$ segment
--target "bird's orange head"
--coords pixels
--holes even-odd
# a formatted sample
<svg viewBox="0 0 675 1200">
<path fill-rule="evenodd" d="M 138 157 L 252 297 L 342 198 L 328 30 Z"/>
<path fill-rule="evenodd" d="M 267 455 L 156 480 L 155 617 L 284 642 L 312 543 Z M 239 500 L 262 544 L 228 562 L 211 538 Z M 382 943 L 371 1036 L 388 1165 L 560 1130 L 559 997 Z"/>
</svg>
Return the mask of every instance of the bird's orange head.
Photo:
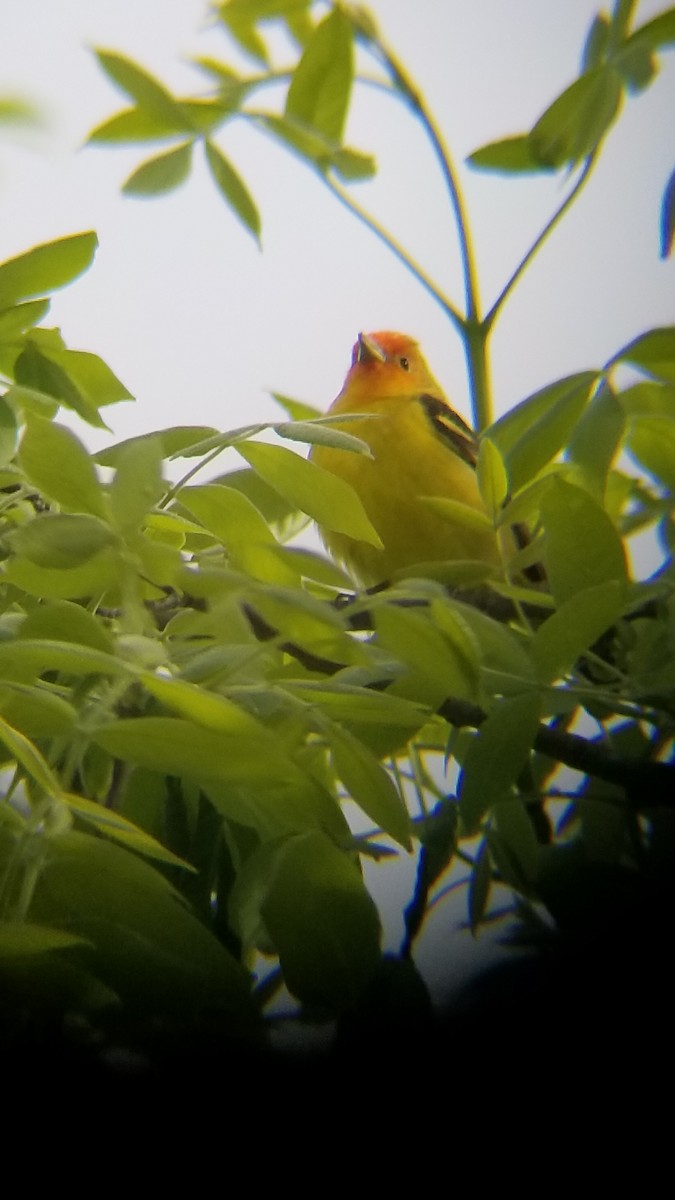
<svg viewBox="0 0 675 1200">
<path fill-rule="evenodd" d="M 346 379 L 343 394 L 346 390 L 353 396 L 392 396 L 428 392 L 442 394 L 421 353 L 417 341 L 405 334 L 388 331 L 381 331 L 369 334 L 360 333 L 352 351 L 351 366 Z"/>
</svg>

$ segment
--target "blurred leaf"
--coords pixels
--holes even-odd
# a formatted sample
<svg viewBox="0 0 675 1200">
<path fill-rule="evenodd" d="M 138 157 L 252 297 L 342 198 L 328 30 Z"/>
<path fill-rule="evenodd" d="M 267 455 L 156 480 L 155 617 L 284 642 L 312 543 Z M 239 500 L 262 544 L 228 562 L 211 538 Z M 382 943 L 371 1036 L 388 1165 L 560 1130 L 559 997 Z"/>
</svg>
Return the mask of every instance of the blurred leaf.
<svg viewBox="0 0 675 1200">
<path fill-rule="evenodd" d="M 675 233 L 675 169 L 671 174 L 664 190 L 661 212 L 661 258 L 665 259 L 671 255 Z"/>
<path fill-rule="evenodd" d="M 187 142 L 141 164 L 126 181 L 122 188 L 123 194 L 141 196 L 162 194 L 173 190 L 182 184 L 189 176 L 192 160 L 192 142 Z"/>
<path fill-rule="evenodd" d="M 164 717 L 144 717 L 121 719 L 99 728 L 92 735 L 92 740 L 117 758 L 164 773 L 195 780 L 205 787 L 214 804 L 232 818 L 260 829 L 262 834 L 323 826 L 330 830 L 343 832 L 343 820 L 333 800 L 299 768 L 287 753 L 276 734 L 235 706 L 223 701 L 218 725 L 195 724 L 193 720 Z M 185 704 L 199 716 L 208 699 L 216 702 L 218 698 L 193 687 L 187 700 L 188 684 L 168 690 L 170 681 L 145 679 L 174 707 Z"/>
<path fill-rule="evenodd" d="M 475 855 L 468 890 L 468 910 L 470 927 L 474 938 L 484 917 L 490 893 L 492 880 L 492 868 L 486 839 L 482 839 Z"/>
<path fill-rule="evenodd" d="M 77 718 L 76 709 L 60 696 L 47 691 L 43 688 L 15 681 L 5 681 L 0 684 L 0 713 L 6 722 L 29 739 L 62 736 L 72 732 Z"/>
<path fill-rule="evenodd" d="M 250 985 L 243 969 L 185 906 L 179 894 L 156 869 L 134 854 L 103 839 L 72 831 L 50 843 L 48 858 L 38 879 L 30 911 L 31 919 L 89 939 L 96 948 L 94 962 L 97 975 L 123 999 L 127 1012 L 151 1014 L 153 1020 L 207 1010 L 226 1012 L 228 1029 L 241 1046 L 254 1037 L 258 1025 L 250 995 Z"/>
<path fill-rule="evenodd" d="M 3 397 L 0 397 L 0 466 L 5 466 L 13 460 L 18 438 L 18 428 L 16 418 L 13 410 Z"/>
<path fill-rule="evenodd" d="M 273 544 L 274 538 L 265 520 L 253 503 L 242 491 L 219 484 L 209 484 L 182 489 L 179 500 L 206 529 L 210 530 L 224 546 L 231 550 L 253 543 Z"/>
<path fill-rule="evenodd" d="M 636 30 L 632 34 L 624 43 L 624 49 L 630 50 L 636 46 L 644 47 L 650 50 L 656 50 L 667 45 L 675 44 L 675 8 L 670 8 Z"/>
<path fill-rule="evenodd" d="M 64 368 L 50 357 L 42 353 L 30 339 L 16 360 L 14 371 L 17 383 L 25 389 L 46 395 L 77 412 L 83 419 L 96 426 L 106 428 L 105 423 L 99 415 L 97 405 L 90 402 Z"/>
<path fill-rule="evenodd" d="M 492 823 L 487 835 L 490 854 L 505 882 L 528 895 L 536 879 L 539 862 L 539 848 L 533 826 L 525 805 L 521 799 L 516 798 L 502 801 L 495 806 Z"/>
<path fill-rule="evenodd" d="M 545 561 L 548 580 L 557 603 L 561 604 L 577 593 L 614 580 L 624 588 L 627 581 L 625 553 L 620 537 L 606 512 L 585 490 L 556 477 L 552 477 L 542 499 L 541 516 L 545 531 Z"/>
<path fill-rule="evenodd" d="M 282 422 L 274 425 L 274 429 L 278 436 L 288 440 L 299 441 L 304 443 L 325 445 L 367 455 L 372 458 L 372 453 L 368 444 L 360 438 L 348 433 L 341 428 L 337 429 L 332 427 L 332 418 L 325 419 L 317 421 L 294 420 L 290 422 Z M 334 419 L 339 423 L 344 423 L 344 416 L 340 415 Z"/>
<path fill-rule="evenodd" d="M 68 514 L 46 513 L 37 516 L 12 532 L 6 539 L 13 552 L 40 566 L 50 568 L 67 569 L 81 565 L 98 553 L 115 542 L 115 534 L 108 525 L 96 517 L 85 514 Z"/>
<path fill-rule="evenodd" d="M 45 795 L 53 799 L 61 798 L 62 794 L 59 781 L 49 765 L 38 749 L 29 739 L 0 716 L 0 742 L 4 743 L 10 754 Z"/>
<path fill-rule="evenodd" d="M 575 428 L 567 449 L 567 457 L 583 471 L 585 481 L 599 502 L 603 500 L 609 470 L 619 449 L 625 426 L 623 409 L 608 383 L 604 382 L 586 407 Z"/>
<path fill-rule="evenodd" d="M 141 527 L 147 514 L 159 500 L 163 491 L 163 482 L 161 473 L 162 449 L 158 438 L 149 437 L 128 443 L 118 458 L 116 471 L 110 491 L 110 502 L 112 519 L 123 534 L 136 531 Z"/>
<path fill-rule="evenodd" d="M 66 285 L 78 276 L 91 265 L 97 245 L 96 233 L 86 232 L 40 245 L 29 251 L 0 265 L 0 311 L 17 302 Z"/>
<path fill-rule="evenodd" d="M 374 823 L 406 850 L 410 851 L 410 820 L 404 800 L 387 771 L 372 753 L 348 730 L 328 722 L 321 722 L 321 729 L 329 741 L 336 772 L 350 796 Z"/>
<path fill-rule="evenodd" d="M 529 135 L 534 155 L 545 165 L 558 168 L 577 161 L 592 152 L 603 137 L 616 115 L 621 97 L 621 76 L 609 66 L 602 66 L 582 75 L 556 99 L 537 122 Z"/>
<path fill-rule="evenodd" d="M 31 416 L 28 420 L 19 453 L 19 462 L 28 479 L 40 492 L 68 510 L 88 513 L 105 519 L 106 514 L 103 494 L 91 458 L 82 443 L 70 430 L 36 416 Z"/>
<path fill-rule="evenodd" d="M 630 419 L 625 440 L 625 448 L 648 472 L 664 483 L 671 491 L 675 491 L 675 423 L 673 419 L 675 411 L 656 415 L 636 415 Z"/>
<path fill-rule="evenodd" d="M 671 383 L 675 383 L 675 326 L 652 329 L 641 335 L 618 352 L 607 366 L 622 362 L 628 362 L 646 373 Z"/>
<path fill-rule="evenodd" d="M 47 926 L 25 922 L 3 920 L 0 926 L 0 961 L 7 958 L 31 956 L 68 947 L 88 944 L 86 939 L 63 930 L 54 929 Z"/>
<path fill-rule="evenodd" d="M 50 306 L 50 300 L 35 300 L 17 304 L 7 308 L 0 314 L 0 342 L 10 342 L 19 334 L 37 324 L 48 313 Z"/>
<path fill-rule="evenodd" d="M 432 496 L 419 496 L 418 500 L 436 514 L 451 524 L 457 524 L 465 528 L 482 534 L 493 529 L 492 522 L 485 512 L 472 506 L 448 497 Z"/>
<path fill-rule="evenodd" d="M 115 552 L 104 550 L 80 566 L 64 570 L 39 566 L 24 559 L 13 559 L 5 566 L 5 579 L 38 599 L 62 599 L 75 600 L 92 596 L 105 597 L 108 591 L 120 582 L 120 557 Z"/>
<path fill-rule="evenodd" d="M 163 458 L 180 457 L 182 451 L 194 446 L 210 437 L 216 436 L 218 431 L 211 426 L 176 426 L 128 439 L 96 452 L 93 456 L 94 460 L 101 465 L 117 467 L 127 448 L 147 441 L 160 443 Z"/>
<path fill-rule="evenodd" d="M 451 631 L 452 636 L 446 636 L 426 614 L 388 604 L 378 608 L 374 615 L 378 643 L 385 647 L 400 662 L 407 665 L 412 682 L 413 698 L 422 700 L 434 709 L 447 696 L 475 700 L 479 677 L 475 646 L 470 632 L 457 623 Z M 415 694 L 421 688 L 421 696 Z"/>
<path fill-rule="evenodd" d="M 248 443 L 236 446 L 239 452 L 270 486 L 274 487 L 288 501 L 295 504 L 322 526 L 380 548 L 382 544 L 377 533 L 371 524 L 356 493 L 339 477 L 285 448 L 261 443 Z"/>
<path fill-rule="evenodd" d="M 319 830 L 285 840 L 279 848 L 271 883 L 262 908 L 264 919 L 280 959 L 286 985 L 302 1002 L 333 1013 L 353 1007 L 374 975 L 380 958 L 380 923 L 375 905 L 364 885 L 357 866 Z"/>
<path fill-rule="evenodd" d="M 488 436 L 481 439 L 477 466 L 477 477 L 481 497 L 492 522 L 496 521 L 507 497 L 509 482 L 502 457 L 495 443 Z"/>
<path fill-rule="evenodd" d="M 335 8 L 316 27 L 293 74 L 286 99 L 286 115 L 315 128 L 337 143 L 341 142 L 348 109 L 353 77 L 352 26 L 340 9 Z"/>
<path fill-rule="evenodd" d="M 217 478 L 214 482 L 242 492 L 262 514 L 270 528 L 281 541 L 285 540 L 297 530 L 307 524 L 307 517 L 299 512 L 297 505 L 290 503 L 286 500 L 251 468 L 249 467 L 233 471 Z"/>
<path fill-rule="evenodd" d="M 528 760 L 541 718 L 541 701 L 537 692 L 526 692 L 519 695 L 500 699 L 469 743 L 463 762 L 458 791 L 461 821 L 466 833 L 470 835 L 478 831 L 482 818 L 493 806 L 507 797 Z"/>
<path fill-rule="evenodd" d="M 372 157 L 341 147 L 337 143 L 323 135 L 317 130 L 304 125 L 288 115 L 282 117 L 272 114 L 256 114 L 256 123 L 268 131 L 304 160 L 324 173 L 331 168 L 348 180 L 372 178 L 376 169 Z"/>
<path fill-rule="evenodd" d="M 578 661 L 583 652 L 591 648 L 598 638 L 618 620 L 622 611 L 625 589 L 619 581 L 611 580 L 574 593 L 537 629 L 531 644 L 531 653 L 537 668 L 538 676 L 542 683 L 553 682 L 567 673 Z"/>
<path fill-rule="evenodd" d="M 127 58 L 117 53 L 95 49 L 96 58 L 106 75 L 135 101 L 139 107 L 144 110 L 167 128 L 179 132 L 190 132 L 190 126 L 179 104 L 162 84 L 142 68 Z"/>
<path fill-rule="evenodd" d="M 600 66 L 605 59 L 610 40 L 610 23 L 605 13 L 601 12 L 593 17 L 582 54 L 581 71 L 583 75 Z"/>
<path fill-rule="evenodd" d="M 590 391 L 597 377 L 594 372 L 583 372 L 555 382 L 528 397 L 490 427 L 486 434 L 497 446 L 505 460 L 512 490 L 517 491 L 533 478 L 561 449 L 576 426 L 586 405 Z"/>
<path fill-rule="evenodd" d="M 206 159 L 215 183 L 226 202 L 244 226 L 254 237 L 257 243 L 260 244 L 261 223 L 260 216 L 255 202 L 243 181 L 234 168 L 213 142 L 205 141 Z"/>
<path fill-rule="evenodd" d="M 272 398 L 285 410 L 292 421 L 307 421 L 323 416 L 322 412 L 318 409 L 306 403 L 285 396 L 276 392 L 270 392 Z"/>
<path fill-rule="evenodd" d="M 190 865 L 162 845 L 153 837 L 119 813 L 102 804 L 72 793 L 66 793 L 61 797 L 72 813 L 96 828 L 99 832 L 126 847 L 155 860 L 190 871 L 195 870 Z"/>
<path fill-rule="evenodd" d="M 472 153 L 466 160 L 469 165 L 475 168 L 506 174 L 515 174 L 539 172 L 553 170 L 554 166 L 542 162 L 534 152 L 530 135 L 516 135 L 487 144 Z"/>
<path fill-rule="evenodd" d="M 22 640 L 40 639 L 71 642 L 110 654 L 114 654 L 115 646 L 114 640 L 102 620 L 94 615 L 81 605 L 65 600 L 56 600 L 41 603 L 31 609 L 19 629 L 18 636 Z"/>
<path fill-rule="evenodd" d="M 139 142 L 154 141 L 175 137 L 186 132 L 184 127 L 177 128 L 174 119 L 166 120 L 143 108 L 132 107 L 124 110 L 107 119 L 95 127 L 88 135 L 87 142 L 91 144 L 131 144 Z"/>
</svg>

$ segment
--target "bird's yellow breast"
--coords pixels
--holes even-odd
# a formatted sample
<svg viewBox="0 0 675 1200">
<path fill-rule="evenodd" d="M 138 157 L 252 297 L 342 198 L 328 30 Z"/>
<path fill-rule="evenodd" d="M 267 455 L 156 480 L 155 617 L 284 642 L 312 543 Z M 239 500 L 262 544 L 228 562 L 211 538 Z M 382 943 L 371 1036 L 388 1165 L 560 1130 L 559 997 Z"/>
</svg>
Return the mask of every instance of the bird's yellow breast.
<svg viewBox="0 0 675 1200">
<path fill-rule="evenodd" d="M 341 428 L 368 443 L 373 457 L 318 445 L 312 448 L 312 461 L 347 481 L 356 491 L 383 544 L 383 551 L 330 530 L 322 530 L 322 537 L 330 553 L 352 570 L 362 584 L 369 585 L 387 580 L 394 571 L 422 562 L 465 559 L 499 563 L 500 555 L 496 536 L 490 531 L 480 532 L 440 518 L 420 497 L 437 496 L 453 499 L 483 511 L 474 468 L 449 447 L 434 429 L 419 395 L 369 398 L 340 395 L 330 410 L 333 416 L 344 410 L 375 414 L 364 421 L 351 419 Z"/>
</svg>

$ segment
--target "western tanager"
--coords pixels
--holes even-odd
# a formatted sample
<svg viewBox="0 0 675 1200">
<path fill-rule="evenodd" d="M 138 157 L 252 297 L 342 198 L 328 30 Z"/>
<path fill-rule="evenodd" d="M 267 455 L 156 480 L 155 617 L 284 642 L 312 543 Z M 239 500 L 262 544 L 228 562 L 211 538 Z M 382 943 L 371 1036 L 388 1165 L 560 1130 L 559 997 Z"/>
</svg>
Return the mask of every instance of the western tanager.
<svg viewBox="0 0 675 1200">
<path fill-rule="evenodd" d="M 362 585 L 374 585 L 389 579 L 394 571 L 419 563 L 449 560 L 477 560 L 497 565 L 503 560 L 498 535 L 491 529 L 472 528 L 439 516 L 423 497 L 447 497 L 484 512 L 476 475 L 478 444 L 474 433 L 450 405 L 412 337 L 394 331 L 358 335 L 343 388 L 329 410 L 329 414 L 376 414 L 370 419 L 345 423 L 344 430 L 361 438 L 370 448 L 372 457 L 318 444 L 311 450 L 312 461 L 347 481 L 354 488 L 383 544 L 383 550 L 329 529 L 320 530 L 329 553 L 344 564 Z M 513 538 L 508 534 L 511 554 L 514 548 Z"/>
</svg>

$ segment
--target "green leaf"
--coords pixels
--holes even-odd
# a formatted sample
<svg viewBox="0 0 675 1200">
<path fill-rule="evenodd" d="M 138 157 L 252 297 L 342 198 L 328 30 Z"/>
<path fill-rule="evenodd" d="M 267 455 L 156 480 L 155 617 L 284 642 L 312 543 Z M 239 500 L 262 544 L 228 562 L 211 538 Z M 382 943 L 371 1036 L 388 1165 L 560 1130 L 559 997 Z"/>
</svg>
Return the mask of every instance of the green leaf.
<svg viewBox="0 0 675 1200">
<path fill-rule="evenodd" d="M 612 580 L 575 593 L 562 603 L 559 607 L 537 630 L 531 644 L 531 653 L 537 668 L 538 677 L 542 683 L 552 682 L 564 676 L 578 661 L 583 652 L 591 648 L 598 638 L 618 620 L 622 611 L 625 589 L 619 581 Z"/>
<path fill-rule="evenodd" d="M 110 491 L 111 516 L 116 526 L 123 534 L 138 530 L 142 525 L 148 513 L 160 499 L 163 491 L 163 482 L 161 473 L 162 451 L 159 438 L 149 437 L 139 439 L 128 443 L 118 458 L 116 472 Z"/>
<path fill-rule="evenodd" d="M 624 447 L 648 472 L 664 483 L 671 491 L 675 492 L 675 423 L 672 412 L 661 415 L 636 415 L 630 420 Z"/>
<path fill-rule="evenodd" d="M 29 739 L 59 737 L 72 733 L 77 719 L 77 710 L 59 695 L 46 691 L 43 687 L 26 684 L 16 681 L 6 681 L 0 684 L 0 714 L 13 727 Z"/>
<path fill-rule="evenodd" d="M 487 906 L 492 882 L 492 867 L 486 839 L 482 839 L 474 859 L 473 867 L 469 883 L 468 896 L 468 908 L 470 928 L 475 938 L 479 927 L 483 920 Z"/>
<path fill-rule="evenodd" d="M 353 1007 L 371 981 L 380 959 L 380 923 L 375 905 L 364 885 L 357 866 L 320 831 L 287 839 L 279 848 L 271 884 L 262 907 L 262 914 L 278 954 L 287 988 L 305 1004 L 335 1013 Z"/>
<path fill-rule="evenodd" d="M 496 522 L 507 498 L 509 483 L 503 459 L 496 444 L 489 437 L 482 437 L 477 464 L 477 476 L 480 493 L 487 512 L 494 524 Z"/>
<path fill-rule="evenodd" d="M 96 973 L 121 999 L 126 1010 L 161 1023 L 203 1011 L 218 1012 L 237 1048 L 252 1044 L 258 1036 L 259 1025 L 250 994 L 250 983 L 245 972 L 189 909 L 161 872 L 133 853 L 105 839 L 73 831 L 51 841 L 31 902 L 30 919 L 86 938 L 96 946 Z"/>
<path fill-rule="evenodd" d="M 64 793 L 62 799 L 73 814 L 93 826 L 101 833 L 128 848 L 158 861 L 194 872 L 193 867 L 164 847 L 157 840 L 119 813 L 112 811 L 109 807 L 76 794 Z"/>
<path fill-rule="evenodd" d="M 478 686 L 478 667 L 475 643 L 470 632 L 457 619 L 452 626 L 453 613 L 446 617 L 447 632 L 438 628 L 428 613 L 422 613 L 388 604 L 379 607 L 375 613 L 375 625 L 378 643 L 386 648 L 398 661 L 407 665 L 410 676 L 410 690 L 405 690 L 416 699 L 420 698 L 434 709 L 448 695 L 475 700 Z M 401 682 L 406 686 L 406 676 Z"/>
<path fill-rule="evenodd" d="M 87 140 L 88 144 L 128 144 L 174 138 L 180 133 L 184 133 L 184 128 L 177 129 L 173 119 L 167 121 L 142 108 L 133 107 L 124 110 L 96 126 L 89 134 Z"/>
<path fill-rule="evenodd" d="M 320 410 L 304 402 L 298 401 L 276 392 L 270 392 L 272 397 L 284 410 L 293 421 L 309 421 L 315 418 L 320 418 L 324 414 Z"/>
<path fill-rule="evenodd" d="M 190 126 L 180 105 L 162 84 L 142 68 L 127 58 L 117 53 L 96 49 L 95 54 L 101 67 L 108 77 L 133 99 L 139 107 L 164 124 L 165 128 L 178 132 L 190 132 Z"/>
<path fill-rule="evenodd" d="M 95 730 L 91 739 L 117 758 L 164 773 L 195 780 L 205 787 L 214 804 L 230 818 L 255 827 L 265 836 L 320 826 L 340 834 L 344 833 L 344 823 L 332 799 L 301 770 L 286 753 L 278 737 L 236 706 L 224 702 L 216 719 L 219 725 L 195 724 L 193 720 L 164 717 L 143 717 L 118 720 Z M 177 708 L 181 705 L 201 717 L 205 707 L 200 698 L 218 699 L 197 688 L 184 684 L 182 689 L 164 687 L 170 682 L 156 676 L 153 682 L 148 676 L 145 681 L 166 702 Z M 211 720 L 215 706 L 210 706 L 206 719 Z"/>
<path fill-rule="evenodd" d="M 0 311 L 22 300 L 48 292 L 68 284 L 91 265 L 97 245 L 96 233 L 86 232 L 41 245 L 0 265 Z"/>
<path fill-rule="evenodd" d="M 49 671 L 61 671 L 75 675 L 101 674 L 131 675 L 131 667 L 121 659 L 92 647 L 73 642 L 44 639 L 20 639 L 0 643 L 0 675 L 9 678 L 29 679 L 38 677 Z"/>
<path fill-rule="evenodd" d="M 261 224 L 260 215 L 254 200 L 245 184 L 230 162 L 212 142 L 205 141 L 205 152 L 208 165 L 215 183 L 226 202 L 244 226 L 260 244 Z"/>
<path fill-rule="evenodd" d="M 200 426 L 176 426 L 128 439 L 97 452 L 93 457 L 95 462 L 105 466 L 117 467 L 128 448 L 147 441 L 159 442 L 163 458 L 180 457 L 182 452 L 211 437 L 217 436 L 218 431 L 214 427 Z"/>
<path fill-rule="evenodd" d="M 387 771 L 372 753 L 360 740 L 347 730 L 331 723 L 321 721 L 321 729 L 327 738 L 331 748 L 335 770 L 350 796 L 374 823 L 406 850 L 410 851 L 410 820 L 404 800 Z"/>
<path fill-rule="evenodd" d="M 139 166 L 126 181 L 122 188 L 123 193 L 129 195 L 144 196 L 162 194 L 173 190 L 182 184 L 189 176 L 192 160 L 192 142 L 187 142 L 163 154 L 148 160 Z"/>
<path fill-rule="evenodd" d="M 18 427 L 14 411 L 4 398 L 0 396 L 0 466 L 4 467 L 13 460 L 18 438 Z"/>
<path fill-rule="evenodd" d="M 671 383 L 675 383 L 675 325 L 651 330 L 641 335 L 617 353 L 607 366 L 613 365 L 619 362 L 628 362 L 646 373 Z"/>
<path fill-rule="evenodd" d="M 369 520 L 359 498 L 350 486 L 337 476 L 285 448 L 261 443 L 248 443 L 236 446 L 239 452 L 270 486 L 274 487 L 284 498 L 298 507 L 322 526 L 382 549 L 382 542 Z"/>
<path fill-rule="evenodd" d="M 487 144 L 474 152 L 467 158 L 467 163 L 474 168 L 506 174 L 517 174 L 549 171 L 555 169 L 552 165 L 542 162 L 534 152 L 530 136 L 526 134 L 509 137 Z"/>
<path fill-rule="evenodd" d="M 515 888 L 526 893 L 531 890 L 538 871 L 540 852 L 533 826 L 523 801 L 519 799 L 503 800 L 494 809 L 492 823 L 487 835 L 490 854 L 505 881 Z"/>
<path fill-rule="evenodd" d="M 555 100 L 535 125 L 529 136 L 534 155 L 542 164 L 557 168 L 576 162 L 593 151 L 601 140 L 617 114 L 622 92 L 622 81 L 617 71 L 608 66 L 601 66 L 581 76 Z"/>
<path fill-rule="evenodd" d="M 0 926 L 0 960 L 11 958 L 22 958 L 75 946 L 89 945 L 88 940 L 64 930 L 53 929 L 48 926 L 25 922 L 3 920 Z"/>
<path fill-rule="evenodd" d="M 517 491 L 533 478 L 561 449 L 576 426 L 586 405 L 590 391 L 597 377 L 595 372 L 583 372 L 560 380 L 531 395 L 490 427 L 486 434 L 497 446 L 505 460 L 512 490 Z"/>
<path fill-rule="evenodd" d="M 452 524 L 457 524 L 466 529 L 472 530 L 483 534 L 487 531 L 492 531 L 494 525 L 486 513 L 479 509 L 448 497 L 426 496 L 419 496 L 418 500 L 432 511 L 445 520 Z"/>
<path fill-rule="evenodd" d="M 274 544 L 274 538 L 265 520 L 253 503 L 242 491 L 218 484 L 209 484 L 201 486 L 182 489 L 180 497 L 181 504 L 230 551 L 235 551 L 243 546 L 258 542 L 265 544 Z"/>
<path fill-rule="evenodd" d="M 562 604 L 577 593 L 614 580 L 624 588 L 627 582 L 627 572 L 624 548 L 621 539 L 608 515 L 587 491 L 557 477 L 552 477 L 542 499 L 541 516 L 545 531 L 545 561 L 548 580 L 557 603 Z"/>
<path fill-rule="evenodd" d="M 0 742 L 4 743 L 10 754 L 33 780 L 45 795 L 54 799 L 59 799 L 63 796 L 58 778 L 52 771 L 49 765 L 35 745 L 26 737 L 0 716 Z"/>
<path fill-rule="evenodd" d="M 348 109 L 354 71 L 351 24 L 342 11 L 336 8 L 317 25 L 293 74 L 286 101 L 286 115 L 319 130 L 323 135 L 337 143 L 341 141 Z"/>
<path fill-rule="evenodd" d="M 661 211 L 661 243 L 660 256 L 664 259 L 670 256 L 675 238 L 675 169 L 671 174 L 664 190 Z"/>
<path fill-rule="evenodd" d="M 332 428 L 332 422 L 344 423 L 344 415 L 339 415 L 334 418 L 323 418 L 316 421 L 296 420 L 289 422 L 281 422 L 274 425 L 274 431 L 280 437 L 289 440 L 312 444 L 325 445 L 362 454 L 372 458 L 372 453 L 368 444 L 361 439 L 340 429 Z"/>
<path fill-rule="evenodd" d="M 21 639 L 42 639 L 71 642 L 95 649 L 113 655 L 115 648 L 115 643 L 102 620 L 94 615 L 81 605 L 65 600 L 56 600 L 42 603 L 32 608 L 21 625 L 17 635 Z"/>
<path fill-rule="evenodd" d="M 64 569 L 76 567 L 86 562 L 102 550 L 115 542 L 115 535 L 111 528 L 97 517 L 83 514 L 68 514 L 46 513 L 37 516 L 9 534 L 6 540 L 13 552 L 42 567 Z"/>
<path fill-rule="evenodd" d="M 281 541 L 285 541 L 295 532 L 306 525 L 307 521 L 305 514 L 301 514 L 295 504 L 290 503 L 281 496 L 251 468 L 248 467 L 233 471 L 217 478 L 214 482 L 242 492 L 262 515 L 272 531 Z"/>
<path fill-rule="evenodd" d="M 461 820 L 467 834 L 474 834 L 478 831 L 482 818 L 494 805 L 508 797 L 511 790 L 527 761 L 538 729 L 541 716 L 541 702 L 537 692 L 528 692 L 499 700 L 470 742 L 464 758 L 458 789 Z"/>
<path fill-rule="evenodd" d="M 68 510 L 88 513 L 105 519 L 106 514 L 103 494 L 91 458 L 82 443 L 70 430 L 36 416 L 30 416 L 19 452 L 19 462 L 28 479 L 40 492 Z"/>
<path fill-rule="evenodd" d="M 29 594 L 40 599 L 67 599 L 74 600 L 84 597 L 96 596 L 100 598 L 106 597 L 106 603 L 120 603 L 119 592 L 114 592 L 115 599 L 108 598 L 107 593 L 119 583 L 120 571 L 120 557 L 115 552 L 104 550 L 80 566 L 64 570 L 39 566 L 22 559 L 13 559 L 5 566 L 5 579 Z"/>
<path fill-rule="evenodd" d="M 15 305 L 4 310 L 0 315 L 0 342 L 12 342 L 17 336 L 38 323 L 48 313 L 50 306 L 50 301 L 46 299 L 29 301 Z"/>
<path fill-rule="evenodd" d="M 567 449 L 567 457 L 583 471 L 585 482 L 598 500 L 603 501 L 609 471 L 619 449 L 625 426 L 625 418 L 621 405 L 608 384 L 603 383 L 586 408 L 577 424 Z"/>
<path fill-rule="evenodd" d="M 582 75 L 600 66 L 605 59 L 610 40 L 610 22 L 603 12 L 594 15 L 583 50 L 581 67 Z"/>
<path fill-rule="evenodd" d="M 656 50 L 667 45 L 675 44 L 675 8 L 670 8 L 639 28 L 625 41 L 624 46 L 629 49 L 637 45 L 644 47 L 650 50 Z"/>
</svg>

